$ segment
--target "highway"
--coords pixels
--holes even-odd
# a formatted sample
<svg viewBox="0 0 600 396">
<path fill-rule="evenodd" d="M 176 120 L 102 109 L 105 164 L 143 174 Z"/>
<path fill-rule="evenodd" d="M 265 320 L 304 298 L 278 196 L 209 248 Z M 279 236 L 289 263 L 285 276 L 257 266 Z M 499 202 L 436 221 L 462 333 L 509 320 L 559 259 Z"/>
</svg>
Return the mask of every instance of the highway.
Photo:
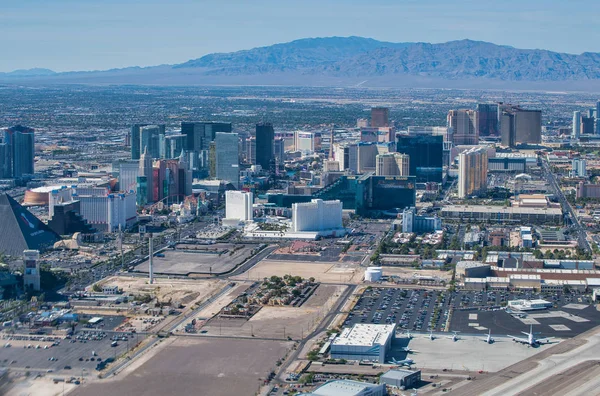
<svg viewBox="0 0 600 396">
<path fill-rule="evenodd" d="M 563 213 L 567 213 L 573 226 L 573 231 L 577 234 L 578 246 L 590 253 L 593 252 L 587 240 L 586 232 L 580 223 L 572 207 L 567 200 L 559 186 L 557 179 L 550 169 L 547 160 L 543 159 L 542 163 L 545 176 L 548 181 L 552 191 L 562 205 Z"/>
</svg>

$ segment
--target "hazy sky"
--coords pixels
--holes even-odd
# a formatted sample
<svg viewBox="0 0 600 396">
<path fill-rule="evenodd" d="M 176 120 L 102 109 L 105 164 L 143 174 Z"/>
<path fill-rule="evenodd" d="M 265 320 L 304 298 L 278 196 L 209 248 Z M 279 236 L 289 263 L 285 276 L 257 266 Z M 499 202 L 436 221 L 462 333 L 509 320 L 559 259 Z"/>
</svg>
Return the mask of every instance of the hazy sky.
<svg viewBox="0 0 600 396">
<path fill-rule="evenodd" d="M 0 72 L 23 68 L 44 67 L 59 71 L 104 69 L 121 67 L 180 63 L 213 52 L 227 52 L 309 37 L 356 35 L 394 42 L 412 41 L 437 42 L 468 38 L 525 48 L 540 48 L 573 53 L 600 52 L 600 1 L 596 0 L 453 0 L 210 0 L 0 0 Z"/>
</svg>

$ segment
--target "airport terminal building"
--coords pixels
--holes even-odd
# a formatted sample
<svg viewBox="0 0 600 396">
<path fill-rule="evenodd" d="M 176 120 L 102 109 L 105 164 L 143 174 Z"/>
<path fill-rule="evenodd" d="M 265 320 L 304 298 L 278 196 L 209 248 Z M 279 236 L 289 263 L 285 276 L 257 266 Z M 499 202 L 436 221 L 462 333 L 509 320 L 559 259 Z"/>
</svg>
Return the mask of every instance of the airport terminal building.
<svg viewBox="0 0 600 396">
<path fill-rule="evenodd" d="M 357 323 L 352 327 L 344 329 L 339 336 L 334 339 L 331 345 L 331 358 L 336 359 L 342 359 L 358 361 L 364 360 L 385 363 L 387 351 L 391 348 L 391 344 L 395 334 L 396 324 L 391 324 L 387 325 L 381 324 L 365 324 Z"/>
</svg>

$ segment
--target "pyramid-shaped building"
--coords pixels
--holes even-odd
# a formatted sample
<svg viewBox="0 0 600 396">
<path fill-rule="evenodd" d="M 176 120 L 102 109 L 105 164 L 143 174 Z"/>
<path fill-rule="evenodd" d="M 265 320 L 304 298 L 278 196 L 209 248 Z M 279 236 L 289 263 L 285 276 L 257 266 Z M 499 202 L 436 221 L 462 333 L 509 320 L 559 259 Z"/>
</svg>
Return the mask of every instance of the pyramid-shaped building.
<svg viewBox="0 0 600 396">
<path fill-rule="evenodd" d="M 60 236 L 54 232 L 26 209 L 7 194 L 0 194 L 0 252 L 7 255 L 16 256 L 21 256 L 24 250 L 30 249 L 43 251 L 53 247 L 54 243 L 60 240 Z"/>
</svg>

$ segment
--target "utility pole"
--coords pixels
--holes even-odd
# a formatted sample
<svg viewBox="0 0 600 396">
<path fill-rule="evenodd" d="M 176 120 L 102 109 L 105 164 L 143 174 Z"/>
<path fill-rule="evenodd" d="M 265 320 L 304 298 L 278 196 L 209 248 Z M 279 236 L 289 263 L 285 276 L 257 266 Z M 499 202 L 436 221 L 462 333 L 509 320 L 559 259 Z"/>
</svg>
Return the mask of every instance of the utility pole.
<svg viewBox="0 0 600 396">
<path fill-rule="evenodd" d="M 124 263 L 123 244 L 123 236 L 121 224 L 119 224 L 119 234 L 120 246 L 121 262 L 121 266 L 123 270 L 124 268 Z"/>
<path fill-rule="evenodd" d="M 149 283 L 153 285 L 153 236 L 151 232 L 149 235 Z"/>
</svg>

